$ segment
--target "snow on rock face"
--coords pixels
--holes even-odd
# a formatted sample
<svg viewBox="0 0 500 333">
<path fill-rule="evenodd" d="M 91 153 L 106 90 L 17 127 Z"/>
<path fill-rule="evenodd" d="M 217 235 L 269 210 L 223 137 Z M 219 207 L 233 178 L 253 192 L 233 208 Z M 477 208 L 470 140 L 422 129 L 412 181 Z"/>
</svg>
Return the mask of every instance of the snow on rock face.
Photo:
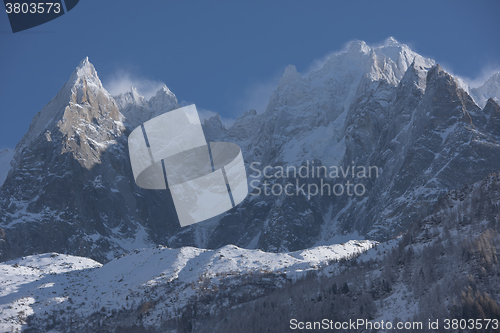
<svg viewBox="0 0 500 333">
<path fill-rule="evenodd" d="M 34 314 L 41 308 L 48 310 L 68 300 L 67 291 L 60 287 L 63 281 L 67 281 L 67 273 L 75 273 L 79 271 L 86 271 L 103 266 L 91 259 L 53 253 L 39 255 L 29 256 L 18 260 L 0 263 L 0 297 L 1 301 L 0 308 L 0 331 L 7 332 L 21 330 L 27 316 Z M 39 292 L 44 293 L 48 296 L 42 301 L 37 297 Z"/>
<path fill-rule="evenodd" d="M 66 315 L 60 318 L 61 322 L 74 320 L 81 317 L 79 324 L 83 324 L 86 317 L 104 307 L 106 311 L 128 309 L 145 298 L 153 301 L 160 296 L 167 297 L 153 310 L 160 314 L 163 310 L 173 315 L 176 309 L 181 309 L 197 294 L 201 284 L 201 278 L 209 278 L 213 284 L 228 283 L 221 281 L 223 276 L 236 277 L 243 275 L 266 272 L 277 274 L 286 274 L 291 280 L 303 275 L 309 270 L 318 268 L 330 260 L 336 260 L 360 253 L 373 247 L 377 243 L 369 241 L 351 241 L 344 244 L 319 247 L 308 250 L 291 253 L 268 253 L 257 250 L 248 250 L 229 245 L 217 250 L 205 250 L 189 247 L 174 249 L 163 247 L 138 250 L 131 254 L 102 265 L 90 259 L 54 253 L 31 256 L 16 260 L 0 263 L 0 330 L 5 332 L 22 327 L 27 316 L 34 315 L 39 320 L 43 320 L 46 313 L 66 309 Z M 165 287 L 174 286 L 172 291 L 163 295 L 154 293 L 154 287 Z"/>
<path fill-rule="evenodd" d="M 176 97 L 165 85 L 158 90 L 156 94 L 147 100 L 137 92 L 136 88 L 132 88 L 131 91 L 114 97 L 124 118 L 125 124 L 133 129 L 146 121 L 164 113 L 178 108 L 180 107 Z"/>
<path fill-rule="evenodd" d="M 29 131 L 18 146 L 11 171 L 0 191 L 0 227 L 5 230 L 7 246 L 2 250 L 4 260 L 24 255 L 54 251 L 87 256 L 105 262 L 117 255 L 128 252 L 130 244 L 162 244 L 171 247 L 191 246 L 217 248 L 228 244 L 271 251 L 290 252 L 329 242 L 339 236 L 357 234 L 368 238 L 386 239 L 402 229 L 419 214 L 425 214 L 439 193 L 477 179 L 497 169 L 499 152 L 495 103 L 481 111 L 458 80 L 427 59 L 392 38 L 382 45 L 372 46 L 360 41 L 351 42 L 344 51 L 333 54 L 309 73 L 299 73 L 294 66 L 288 67 L 271 97 L 265 113 L 247 112 L 226 129 L 216 116 L 203 124 L 204 132 L 210 140 L 233 142 L 241 147 L 247 167 L 255 161 L 263 166 L 299 166 L 308 161 L 327 166 L 369 165 L 379 167 L 379 178 L 366 183 L 366 193 L 363 197 L 329 196 L 309 198 L 303 195 L 287 196 L 250 196 L 236 208 L 213 220 L 183 228 L 179 227 L 175 210 L 167 191 L 146 191 L 135 187 L 130 166 L 126 138 L 127 131 L 158 114 L 179 107 L 175 95 L 165 86 L 148 101 L 134 90 L 113 99 L 102 86 L 92 65 L 85 58 L 58 94 L 34 119 Z M 34 242 L 28 245 L 22 240 L 32 236 Z"/>
<path fill-rule="evenodd" d="M 20 155 L 27 147 L 39 144 L 39 141 L 51 141 L 55 140 L 62 141 L 61 154 L 70 152 L 79 163 L 86 168 L 90 168 L 97 163 L 101 163 L 100 156 L 105 149 L 115 143 L 115 138 L 121 136 L 124 129 L 118 107 L 114 100 L 104 88 L 93 65 L 86 58 L 79 63 L 69 79 L 58 93 L 41 111 L 36 114 L 27 133 L 16 147 L 16 154 Z"/>
<path fill-rule="evenodd" d="M 14 150 L 5 149 L 1 151 L 0 152 L 0 188 L 7 176 L 7 175 L 11 168 L 10 164 L 12 160 L 14 155 Z"/>
<path fill-rule="evenodd" d="M 484 84 L 479 87 L 470 89 L 471 94 L 474 99 L 480 107 L 485 107 L 487 101 L 490 97 L 498 103 L 500 103 L 500 71 L 492 75 L 488 80 L 484 82 Z"/>
<path fill-rule="evenodd" d="M 341 235 L 357 232 L 370 238 L 383 239 L 400 230 L 419 214 L 425 215 L 439 193 L 478 179 L 497 169 L 499 147 L 492 136 L 492 125 L 486 127 L 486 116 L 473 102 L 460 80 L 448 74 L 432 60 L 418 55 L 407 46 L 390 37 L 383 45 L 372 47 L 361 41 L 351 42 L 345 51 L 331 55 L 315 71 L 302 75 L 292 66 L 288 67 L 270 99 L 266 112 L 252 117 L 242 116 L 225 134 L 225 140 L 237 142 L 242 148 L 247 163 L 260 162 L 262 166 L 291 165 L 299 166 L 306 161 L 319 161 L 319 165 L 364 165 L 377 166 L 380 172 L 378 180 L 366 183 L 368 193 L 362 198 L 330 197 L 301 201 L 297 198 L 249 197 L 240 207 L 250 218 L 229 212 L 221 219 L 208 244 L 219 247 L 227 239 L 240 246 L 255 244 L 262 249 L 281 251 L 300 248 Z M 312 214 L 307 219 L 289 212 L 309 210 L 320 214 Z M 248 137 L 237 135 L 234 130 L 242 121 Z M 225 229 L 238 230 L 239 237 L 225 233 Z M 308 225 L 307 230 L 299 228 Z M 470 139 L 479 135 L 477 140 Z"/>
<path fill-rule="evenodd" d="M 148 102 L 150 107 L 153 112 L 153 116 L 161 115 L 161 114 L 179 107 L 177 99 L 175 95 L 170 91 L 165 84 Z"/>
<path fill-rule="evenodd" d="M 17 146 L 22 149 L 27 146 L 34 140 L 47 131 L 51 131 L 61 119 L 71 104 L 76 104 L 83 107 L 90 102 L 89 97 L 98 97 L 104 100 L 110 97 L 106 90 L 104 89 L 100 80 L 94 67 L 89 61 L 88 57 L 81 61 L 65 84 L 54 98 L 39 112 L 35 116 L 28 131 Z M 111 115 L 118 119 L 118 114 L 116 111 Z M 90 111 L 87 117 L 92 117 Z"/>
<path fill-rule="evenodd" d="M 94 88 L 99 90 L 104 89 L 101 82 L 93 65 L 89 61 L 88 57 L 87 57 L 81 61 L 73 73 L 69 81 L 75 86 L 79 86 L 85 80 L 87 84 L 96 87 Z"/>
<path fill-rule="evenodd" d="M 426 71 L 434 65 L 434 61 L 424 58 L 410 50 L 408 46 L 399 43 L 391 37 L 383 46 L 371 47 L 361 41 L 351 42 L 346 51 L 334 54 L 328 57 L 322 66 L 304 77 L 299 74 L 294 66 L 287 66 L 276 90 L 271 97 L 264 117 L 266 125 L 254 139 L 252 150 L 263 150 L 263 159 L 267 162 L 267 155 L 272 155 L 269 150 L 281 151 L 282 162 L 295 165 L 300 164 L 304 159 L 321 158 L 326 154 L 321 154 L 330 147 L 330 142 L 339 143 L 343 138 L 348 114 L 359 113 L 359 108 L 351 108 L 356 98 L 365 95 L 372 95 L 373 99 L 379 99 L 386 104 L 390 102 L 387 98 L 394 86 L 398 84 L 412 63 Z M 313 137 L 318 127 L 327 127 L 333 126 L 327 135 L 322 136 L 324 142 L 318 144 L 314 139 L 307 142 L 300 142 L 302 138 Z M 316 154 L 303 154 L 298 151 L 316 150 Z M 388 83 L 388 87 L 383 87 L 380 83 Z M 300 143 L 289 143 L 296 140 Z"/>
<path fill-rule="evenodd" d="M 129 105 L 147 106 L 147 101 L 144 96 L 140 95 L 136 88 L 132 86 L 131 91 L 128 92 L 114 97 L 115 100 L 121 111 L 122 110 L 124 109 Z"/>
<path fill-rule="evenodd" d="M 115 100 L 103 87 L 92 64 L 85 58 L 58 93 L 34 118 L 29 130 L 16 148 L 11 175 L 0 189 L 0 226 L 6 233 L 5 244 L 0 244 L 0 256 L 3 260 L 39 252 L 57 251 L 87 256 L 104 262 L 127 251 L 123 244 L 149 244 L 154 237 L 161 237 L 161 232 L 169 233 L 175 221 L 160 225 L 161 231 L 150 237 L 140 235 L 148 220 L 163 221 L 160 216 L 174 216 L 173 204 L 169 206 L 166 194 L 149 192 L 137 195 L 127 152 L 124 119 Z M 146 202 L 167 202 L 153 211 L 148 208 Z M 160 101 L 156 104 L 159 108 L 163 99 L 169 93 L 163 89 L 157 95 Z M 129 100 L 141 102 L 140 95 L 132 93 Z M 28 245 L 24 239 L 32 239 Z"/>
</svg>

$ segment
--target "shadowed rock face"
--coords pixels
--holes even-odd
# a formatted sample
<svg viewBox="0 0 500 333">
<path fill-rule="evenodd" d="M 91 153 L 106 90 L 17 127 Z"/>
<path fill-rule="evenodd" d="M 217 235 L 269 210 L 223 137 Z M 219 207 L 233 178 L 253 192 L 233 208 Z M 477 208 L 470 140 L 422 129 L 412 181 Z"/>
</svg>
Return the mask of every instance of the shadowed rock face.
<svg viewBox="0 0 500 333">
<path fill-rule="evenodd" d="M 414 219 L 427 215 L 436 197 L 448 189 L 480 180 L 486 175 L 497 170 L 500 155 L 494 115 L 499 105 L 491 99 L 484 110 L 480 109 L 466 92 L 460 88 L 456 81 L 438 65 L 427 68 L 413 61 L 397 85 L 392 85 L 386 80 L 367 82 L 366 75 L 360 82 L 356 97 L 348 108 L 345 122 L 330 137 L 331 146 L 339 149 L 337 143 L 342 141 L 344 152 L 337 164 L 348 166 L 354 161 L 356 165 L 366 165 L 377 166 L 380 171 L 379 177 L 365 182 L 367 194 L 363 197 L 327 196 L 304 201 L 304 205 L 287 206 L 287 212 L 279 216 L 288 218 L 275 219 L 275 211 L 290 201 L 289 197 L 278 198 L 274 197 L 249 198 L 240 208 L 244 212 L 255 211 L 255 206 L 260 208 L 259 214 L 252 214 L 238 219 L 232 214 L 223 217 L 213 234 L 210 245 L 219 246 L 227 236 L 231 242 L 243 246 L 253 245 L 258 238 L 257 246 L 266 250 L 296 249 L 347 233 L 355 232 L 381 240 L 401 231 Z M 268 109 L 267 113 L 255 117 L 268 118 L 260 122 L 266 124 L 257 140 L 265 137 L 269 147 L 261 159 L 273 165 L 283 164 L 284 147 L 274 142 L 293 140 L 293 136 L 284 138 L 281 134 L 291 120 L 281 120 Z M 320 211 L 313 219 L 300 216 L 291 216 L 290 212 Z M 317 165 L 329 165 L 325 162 L 329 157 L 327 153 L 317 157 Z M 303 145 L 306 154 L 315 147 Z M 308 234 L 295 226 L 307 226 Z M 230 235 L 224 230 L 239 230 Z M 303 238 L 297 235 L 302 235 L 311 243 L 307 245 Z M 333 148 L 330 155 L 337 154 Z M 318 179 L 310 181 L 320 184 Z"/>
<path fill-rule="evenodd" d="M 252 162 L 259 162 L 262 166 L 301 166 L 308 162 L 318 166 L 377 166 L 380 177 L 363 180 L 367 192 L 363 196 L 329 195 L 308 197 L 304 195 L 249 195 L 245 201 L 222 216 L 181 229 L 168 191 L 141 190 L 134 184 L 127 148 L 127 135 L 134 128 L 150 118 L 179 107 L 175 95 L 165 86 L 149 101 L 134 91 L 113 97 L 104 89 L 93 66 L 85 58 L 60 91 L 34 118 L 29 130 L 17 146 L 12 168 L 0 192 L 1 259 L 51 251 L 86 256 L 104 262 L 131 249 L 157 244 L 178 247 L 187 245 L 214 248 L 229 244 L 272 251 L 291 251 L 337 240 L 350 233 L 380 240 L 400 232 L 414 219 L 427 214 L 439 193 L 482 179 L 500 166 L 500 109 L 495 99 L 489 99 L 482 110 L 454 79 L 437 65 L 391 39 L 384 46 L 373 48 L 362 42 L 353 42 L 346 51 L 332 56 L 317 70 L 303 77 L 293 66 L 287 68 L 264 113 L 246 112 L 227 130 L 218 116 L 205 121 L 204 130 L 208 141 L 236 142 L 242 149 L 249 176 L 255 172 L 249 168 Z M 345 180 L 293 177 L 271 178 L 265 180 L 271 184 L 321 185 L 322 180 L 331 185 Z"/>
<path fill-rule="evenodd" d="M 5 240 L 1 254 L 4 259 L 30 254 L 55 251 L 91 257 L 104 262 L 134 246 L 140 247 L 161 240 L 178 228 L 172 202 L 166 192 L 144 191 L 135 186 L 129 161 L 126 137 L 128 130 L 123 123 L 124 117 L 120 112 L 114 98 L 103 88 L 93 66 L 85 59 L 80 64 L 56 97 L 35 117 L 29 131 L 17 146 L 13 169 L 0 190 L 0 214 L 1 226 L 5 231 Z M 140 230 L 150 228 L 155 230 L 148 235 Z"/>
<path fill-rule="evenodd" d="M 413 219 L 429 213 L 429 208 L 436 196 L 446 189 L 455 188 L 459 185 L 477 181 L 497 169 L 499 153 L 498 137 L 493 136 L 486 126 L 487 118 L 484 111 L 478 108 L 468 94 L 457 86 L 453 78 L 437 65 L 428 72 L 425 92 L 415 108 L 412 118 L 407 124 L 406 131 L 391 135 L 394 148 L 387 149 L 381 144 L 372 156 L 376 164 L 394 165 L 390 172 L 380 179 L 382 183 L 378 194 L 385 199 L 385 214 L 382 210 L 372 219 L 374 226 L 379 226 L 393 232 L 401 230 Z M 384 159 L 378 151 L 386 152 Z M 388 129 L 394 125 L 389 123 Z M 393 151 L 400 152 L 396 156 Z M 384 182 L 388 184 L 384 187 Z"/>
</svg>

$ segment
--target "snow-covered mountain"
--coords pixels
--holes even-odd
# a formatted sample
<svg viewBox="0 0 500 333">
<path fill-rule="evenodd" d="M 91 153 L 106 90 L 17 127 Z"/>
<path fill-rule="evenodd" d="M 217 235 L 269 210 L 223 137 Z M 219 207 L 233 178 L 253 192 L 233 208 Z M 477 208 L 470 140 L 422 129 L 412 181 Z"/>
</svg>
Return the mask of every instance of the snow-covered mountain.
<svg viewBox="0 0 500 333">
<path fill-rule="evenodd" d="M 493 98 L 498 104 L 500 101 L 500 71 L 492 75 L 484 84 L 476 88 L 470 89 L 471 94 L 474 99 L 478 104 L 479 106 L 484 107 L 488 99 Z"/>
<path fill-rule="evenodd" d="M 178 331 L 186 330 L 194 332 L 264 332 L 271 326 L 273 332 L 287 332 L 294 331 L 291 320 L 317 328 L 316 323 L 322 323 L 323 318 L 333 322 L 332 328 L 341 331 L 342 323 L 362 323 L 347 326 L 351 332 L 394 332 L 399 325 L 415 332 L 445 332 L 448 320 L 451 327 L 453 319 L 458 323 L 452 331 L 476 332 L 480 331 L 497 332 L 500 318 L 500 270 L 498 254 L 500 250 L 499 222 L 500 180 L 498 174 L 492 174 L 479 182 L 451 191 L 442 196 L 434 206 L 432 214 L 421 220 L 415 220 L 403 235 L 365 252 L 354 260 L 330 265 L 298 282 L 269 294 L 236 306 L 222 307 L 217 315 L 189 312 L 182 321 L 176 322 Z M 479 323 L 462 330 L 458 329 L 459 322 Z M 439 324 L 429 329 L 429 321 Z M 385 329 L 370 329 L 380 327 L 383 321 Z"/>
<path fill-rule="evenodd" d="M 148 120 L 166 112 L 176 109 L 180 107 L 177 100 L 176 96 L 169 90 L 167 86 L 163 86 L 160 90 L 157 91 L 156 95 L 147 100 L 137 92 L 136 88 L 132 87 L 131 91 L 114 97 L 122 114 L 125 118 L 127 123 L 132 129 L 138 126 L 147 120 Z"/>
<path fill-rule="evenodd" d="M 391 37 L 383 45 L 373 47 L 355 40 L 345 50 L 331 55 L 311 73 L 299 74 L 294 66 L 287 67 L 263 114 L 248 110 L 227 129 L 216 115 L 203 123 L 206 140 L 236 142 L 242 149 L 253 193 L 234 209 L 208 221 L 180 228 L 169 192 L 139 189 L 134 183 L 128 155 L 127 136 L 134 127 L 151 118 L 179 107 L 178 99 L 165 85 L 149 101 L 135 91 L 112 97 L 103 86 L 92 64 L 84 58 L 56 96 L 34 117 L 31 126 L 14 151 L 0 152 L 0 170 L 9 172 L 0 188 L 0 291 L 0 326 L 4 330 L 23 328 L 33 332 L 56 331 L 75 332 L 160 330 L 182 327 L 189 331 L 205 331 L 217 326 L 221 332 L 250 330 L 260 321 L 253 316 L 280 318 L 273 303 L 288 311 L 287 305 L 293 297 L 313 313 L 318 308 L 347 317 L 358 311 L 377 318 L 397 319 L 400 310 L 405 319 L 428 315 L 424 308 L 442 294 L 440 288 L 455 292 L 469 283 L 464 272 L 476 272 L 479 281 L 472 286 L 485 289 L 481 279 L 498 274 L 489 266 L 495 259 L 497 238 L 487 231 L 498 227 L 498 176 L 485 176 L 500 170 L 500 116 L 498 74 L 486 81 L 482 87 L 471 89 L 461 80 L 450 75 L 432 60 L 422 57 Z M 292 193 L 300 187 L 331 185 L 348 181 L 365 185 L 364 195 L 352 195 L 262 194 L 266 186 L 291 184 Z M 305 178 L 298 175 L 278 176 L 279 169 L 309 165 L 331 167 L 376 166 L 377 177 L 361 178 L 347 172 L 344 179 L 313 175 L 310 168 Z M 376 244 L 356 237 L 386 241 L 353 261 L 343 262 Z M 452 299 L 447 299 L 443 308 L 434 307 L 443 316 L 456 310 Z M 449 279 L 444 279 L 451 259 L 461 263 Z M 488 265 L 476 267 L 475 258 L 487 257 Z M 258 177 L 254 165 L 270 177 Z M 397 234 L 407 231 L 404 237 L 392 239 Z M 242 319 L 238 309 L 250 315 Z M 495 299 L 500 291 L 490 288 Z M 322 306 L 321 299 L 328 299 L 328 306 Z M 422 275 L 411 275 L 420 268 Z"/>
<path fill-rule="evenodd" d="M 0 248 L 3 258 L 10 258 L 26 254 L 56 251 L 90 257 L 105 262 L 122 253 L 160 242 L 156 237 L 160 237 L 162 241 L 177 228 L 174 221 L 170 224 L 163 222 L 174 214 L 173 206 L 166 194 L 152 191 L 143 191 L 134 185 L 126 143 L 128 130 L 123 121 L 128 119 L 120 112 L 118 104 L 102 85 L 93 66 L 86 57 L 77 67 L 68 81 L 59 92 L 34 118 L 29 130 L 16 147 L 12 169 L 0 191 L 0 224 L 5 233 L 5 240 Z M 154 111 L 161 112 L 172 107 L 167 90 L 163 89 L 150 101 Z M 157 225 L 155 236 L 148 235 L 146 219 Z M 127 102 L 125 98 L 117 98 L 125 113 Z M 151 117 L 149 113 L 144 116 L 143 122 Z"/>
<path fill-rule="evenodd" d="M 218 139 L 237 142 L 242 147 L 247 164 L 257 161 L 264 167 L 268 165 L 275 168 L 272 174 L 282 166 L 293 165 L 298 166 L 309 161 L 321 166 L 377 166 L 380 177 L 362 180 L 366 187 L 366 194 L 362 196 L 324 196 L 312 198 L 282 195 L 278 200 L 275 196 L 250 197 L 241 206 L 240 211 L 253 212 L 242 217 L 236 212 L 231 212 L 222 218 L 207 243 L 211 247 L 221 246 L 230 238 L 230 242 L 244 247 L 253 246 L 268 250 L 279 251 L 302 248 L 358 235 L 381 240 L 403 231 L 414 218 L 426 216 L 434 201 L 440 193 L 480 179 L 490 173 L 498 170 L 499 142 L 493 125 L 498 105 L 493 99 L 482 110 L 467 92 L 467 84 L 447 73 L 432 60 L 421 57 L 406 46 L 390 38 L 383 46 L 371 47 L 360 41 L 351 42 L 346 51 L 331 55 L 321 67 L 303 77 L 292 66 L 288 66 L 264 114 L 247 113 L 237 120 L 231 128 L 220 132 Z M 295 183 L 295 179 L 267 179 L 269 184 Z M 321 188 L 319 177 L 310 177 L 302 183 L 314 183 Z M 225 231 L 229 229 L 239 231 L 228 235 Z M 332 185 L 346 179 L 333 179 Z"/>
<path fill-rule="evenodd" d="M 5 234 L 0 250 L 2 260 L 38 253 L 56 252 L 89 257 L 104 263 L 119 255 L 137 248 L 159 244 L 171 247 L 193 246 L 201 248 L 217 248 L 230 244 L 245 248 L 277 252 L 287 252 L 359 238 L 385 240 L 404 230 L 412 220 L 427 215 L 439 194 L 479 179 L 499 169 L 500 149 L 497 122 L 499 107 L 493 96 L 482 109 L 463 88 L 464 84 L 446 72 L 432 60 L 421 56 L 391 37 L 381 46 L 372 47 L 361 41 L 351 42 L 346 50 L 331 55 L 315 71 L 302 75 L 292 66 L 287 67 L 263 114 L 248 111 L 229 128 L 224 128 L 218 116 L 205 121 L 204 130 L 208 140 L 235 142 L 242 148 L 250 181 L 255 180 L 256 172 L 249 167 L 255 162 L 272 174 L 281 167 L 311 164 L 328 167 L 375 166 L 378 176 L 360 180 L 347 174 L 346 179 L 298 176 L 261 178 L 261 183 L 254 193 L 267 185 L 292 183 L 292 189 L 325 182 L 333 187 L 336 183 L 348 181 L 362 183 L 366 190 L 362 196 L 328 195 L 310 197 L 299 191 L 294 195 L 249 195 L 245 201 L 222 216 L 180 229 L 171 197 L 167 191 L 149 191 L 138 188 L 134 183 L 130 166 L 126 138 L 131 129 L 154 116 L 179 107 L 176 97 L 165 85 L 148 101 L 133 89 L 128 93 L 113 97 L 103 87 L 94 68 L 87 59 L 83 60 L 57 95 L 35 116 L 29 130 L 16 148 L 11 170 L 0 190 L 0 226 Z"/>
<path fill-rule="evenodd" d="M 425 323 L 430 319 L 442 322 L 449 317 L 468 320 L 500 319 L 498 252 L 500 248 L 499 226 L 500 176 L 493 174 L 474 184 L 451 191 L 440 197 L 434 207 L 434 213 L 412 224 L 404 235 L 380 244 L 367 241 L 351 241 L 341 245 L 324 246 L 288 253 L 268 253 L 257 250 L 249 250 L 230 245 L 214 251 L 188 247 L 177 249 L 162 247 L 139 249 L 103 265 L 90 259 L 53 253 L 25 257 L 0 264 L 0 328 L 5 331 L 20 329 L 37 332 L 183 332 L 260 332 L 271 326 L 277 326 L 276 332 L 286 332 L 291 317 L 302 321 L 318 321 L 320 317 L 340 322 L 363 318 L 371 321 Z"/>
<path fill-rule="evenodd" d="M 152 319 L 144 321 L 153 327 L 158 324 L 157 317 L 179 317 L 185 307 L 196 299 L 206 288 L 210 290 L 232 288 L 235 296 L 242 282 L 267 276 L 273 288 L 279 288 L 284 283 L 302 278 L 311 270 L 315 270 L 333 261 L 349 258 L 373 247 L 377 243 L 369 241 L 351 241 L 342 245 L 324 246 L 291 253 L 268 253 L 257 250 L 247 250 L 232 246 L 226 246 L 217 250 L 207 250 L 189 247 L 172 249 L 160 246 L 153 248 L 136 250 L 131 254 L 113 260 L 104 265 L 87 258 L 52 253 L 25 257 L 0 264 L 0 331 L 5 332 L 26 328 L 26 318 L 31 315 L 30 326 L 44 332 L 55 326 L 58 331 L 82 331 L 93 326 L 92 312 L 99 311 L 101 315 L 110 316 L 118 311 L 129 311 L 150 304 L 146 311 Z M 53 313 L 62 313 L 54 322 L 51 318 Z M 259 287 L 255 286 L 255 297 L 259 292 Z M 218 309 L 214 304 L 213 312 Z"/>
</svg>

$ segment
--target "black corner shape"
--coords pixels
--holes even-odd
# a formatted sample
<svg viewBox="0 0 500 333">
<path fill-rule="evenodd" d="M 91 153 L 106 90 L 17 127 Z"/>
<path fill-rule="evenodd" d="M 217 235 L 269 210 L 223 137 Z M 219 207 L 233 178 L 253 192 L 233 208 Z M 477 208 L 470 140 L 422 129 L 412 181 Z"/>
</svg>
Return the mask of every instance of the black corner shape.
<svg viewBox="0 0 500 333">
<path fill-rule="evenodd" d="M 65 14 L 72 9 L 78 4 L 79 0 L 58 0 L 47 0 L 43 1 L 33 0 L 4 0 L 5 9 L 7 13 L 13 33 L 14 33 L 29 29 L 45 23 Z"/>
<path fill-rule="evenodd" d="M 68 12 L 72 9 L 78 4 L 79 0 L 64 0 L 65 4 L 66 4 L 66 8 L 67 12 Z"/>
</svg>

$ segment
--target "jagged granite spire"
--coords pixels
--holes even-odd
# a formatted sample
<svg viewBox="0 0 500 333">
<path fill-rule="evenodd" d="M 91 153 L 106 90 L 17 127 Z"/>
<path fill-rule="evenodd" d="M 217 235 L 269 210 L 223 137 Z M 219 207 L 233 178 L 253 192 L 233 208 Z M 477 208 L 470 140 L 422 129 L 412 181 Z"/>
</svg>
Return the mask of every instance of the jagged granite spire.
<svg viewBox="0 0 500 333">
<path fill-rule="evenodd" d="M 275 251 L 292 251 L 318 244 L 328 244 L 350 236 L 385 239 L 404 229 L 413 219 L 428 213 L 439 193 L 479 179 L 496 170 L 500 163 L 499 138 L 496 132 L 496 106 L 490 102 L 488 108 L 481 110 L 456 78 L 406 46 L 391 39 L 379 46 L 371 46 L 363 42 L 353 42 L 344 51 L 332 54 L 308 73 L 301 74 L 292 66 L 286 70 L 264 113 L 247 112 L 228 128 L 222 127 L 218 118 L 204 124 L 208 134 L 218 140 L 237 143 L 241 147 L 246 164 L 258 162 L 263 166 L 299 166 L 308 161 L 327 166 L 374 165 L 379 168 L 380 176 L 367 182 L 364 197 L 251 196 L 235 209 L 211 221 L 180 229 L 175 211 L 166 191 L 149 191 L 138 189 L 133 182 L 126 142 L 127 131 L 157 114 L 178 107 L 176 97 L 164 86 L 148 102 L 134 90 L 113 99 L 102 86 L 92 65 L 85 59 L 56 97 L 35 117 L 29 132 L 18 146 L 14 166 L 0 190 L 0 224 L 6 235 L 3 259 L 38 252 L 55 251 L 87 256 L 103 261 L 134 248 L 154 243 L 175 247 L 188 245 L 215 248 L 231 243 L 240 246 Z"/>
<path fill-rule="evenodd" d="M 480 86 L 476 88 L 471 88 L 471 94 L 476 102 L 481 107 L 485 106 L 489 98 L 494 99 L 497 103 L 500 102 L 500 71 L 493 74 Z"/>
<path fill-rule="evenodd" d="M 117 136 L 122 129 L 120 122 L 120 113 L 114 100 L 102 85 L 94 66 L 89 62 L 88 57 L 81 61 L 55 97 L 39 112 L 35 116 L 28 131 L 16 147 L 16 151 L 20 152 L 35 140 L 42 139 L 52 140 L 52 136 L 60 132 L 68 144 L 74 138 L 76 132 L 83 133 L 88 137 L 98 142 L 103 142 L 107 140 L 112 140 L 112 136 Z M 90 127 L 99 127 L 99 131 L 95 128 Z M 74 145 L 69 145 L 74 148 Z"/>
</svg>

